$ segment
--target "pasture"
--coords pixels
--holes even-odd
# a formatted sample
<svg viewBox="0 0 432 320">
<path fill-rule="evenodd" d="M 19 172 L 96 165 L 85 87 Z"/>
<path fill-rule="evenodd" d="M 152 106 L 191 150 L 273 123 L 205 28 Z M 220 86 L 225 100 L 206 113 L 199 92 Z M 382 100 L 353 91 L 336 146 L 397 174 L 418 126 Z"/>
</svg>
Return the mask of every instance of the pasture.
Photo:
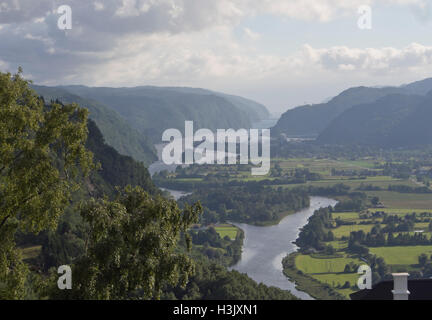
<svg viewBox="0 0 432 320">
<path fill-rule="evenodd" d="M 384 247 L 370 248 L 370 253 L 371 253 L 383 258 L 387 264 L 394 265 L 413 265 L 418 264 L 418 257 L 423 253 L 427 254 L 428 256 L 432 256 L 432 246 L 397 246 L 393 247 Z"/>
<path fill-rule="evenodd" d="M 216 232 L 220 235 L 221 238 L 223 238 L 226 236 L 228 236 L 231 240 L 235 240 L 237 236 L 238 230 L 235 226 L 229 225 L 222 225 L 220 226 L 216 226 L 215 228 Z"/>
<path fill-rule="evenodd" d="M 361 260 L 354 258 L 347 257 L 322 259 L 320 258 L 314 258 L 309 255 L 299 255 L 295 261 L 296 267 L 303 272 L 309 274 L 339 273 L 343 272 L 346 265 L 351 263 L 358 264 L 362 264 Z"/>
</svg>

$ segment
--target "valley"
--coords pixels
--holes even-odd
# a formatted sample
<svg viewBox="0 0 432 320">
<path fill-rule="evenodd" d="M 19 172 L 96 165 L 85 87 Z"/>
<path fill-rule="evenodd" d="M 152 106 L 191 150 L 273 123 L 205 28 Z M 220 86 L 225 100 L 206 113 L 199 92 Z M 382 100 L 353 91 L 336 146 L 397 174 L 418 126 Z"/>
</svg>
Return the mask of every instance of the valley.
<svg viewBox="0 0 432 320">
<path fill-rule="evenodd" d="M 317 299 L 349 299 L 349 294 L 357 290 L 357 268 L 363 264 L 373 265 L 375 281 L 387 278 L 391 272 L 409 271 L 414 277 L 429 272 L 430 261 L 421 266 L 418 261 L 421 254 L 431 257 L 432 239 L 432 191 L 419 181 L 428 181 L 428 175 L 418 175 L 420 166 L 423 172 L 428 172 L 432 166 L 425 154 L 424 161 L 404 162 L 401 154 L 399 161 L 395 161 L 394 154 L 384 152 L 377 157 L 327 159 L 323 158 L 273 158 L 270 176 L 253 178 L 244 166 L 190 166 L 186 168 L 179 167 L 174 173 L 162 172 L 153 177 L 156 184 L 188 190 L 193 195 L 180 199 L 180 203 L 200 199 L 205 209 L 203 224 L 229 220 L 245 231 L 242 258 L 234 268 L 247 273 L 257 281 L 287 289 L 283 282 L 269 279 L 270 275 L 284 267 L 284 274 L 297 285 L 297 289 L 288 288 L 302 298 L 308 297 L 299 292 L 303 291 Z M 288 211 L 268 203 L 266 207 L 281 211 L 281 215 L 275 214 L 273 221 L 261 220 L 260 216 L 248 221 L 255 226 L 234 222 L 241 207 L 236 206 L 230 207 L 230 196 L 221 197 L 218 190 L 227 188 L 233 193 L 246 192 L 250 189 L 261 193 L 270 190 L 275 198 L 283 190 L 298 192 L 302 190 L 311 195 L 325 196 L 336 199 L 340 202 L 331 212 L 328 220 L 323 221 L 322 229 L 315 230 L 306 239 L 300 232 L 299 251 L 294 251 L 296 246 L 288 243 L 297 240 L 297 235 L 307 223 L 308 214 L 303 213 L 304 224 L 297 225 L 288 221 L 301 214 Z M 266 240 L 266 229 L 276 237 L 278 233 L 270 230 L 289 224 L 293 231 L 294 237 L 287 242 L 286 236 Z M 276 243 L 285 249 L 285 259 L 265 258 L 276 247 Z M 262 267 L 264 274 L 260 274 L 257 268 L 264 262 L 255 262 L 257 258 L 274 263 L 276 269 Z M 390 232 L 395 241 L 378 244 L 366 239 L 380 236 L 388 239 Z M 219 208 L 203 197 L 207 189 L 217 201 L 226 205 Z M 363 252 L 352 248 L 355 237 L 360 234 L 364 237 L 360 242 Z M 390 219 L 394 219 L 392 230 L 386 221 Z M 403 226 L 404 221 L 414 221 Z"/>
<path fill-rule="evenodd" d="M 389 279 L 394 272 L 409 272 L 412 278 L 426 278 L 432 276 L 432 154 L 427 123 L 430 107 L 429 80 L 398 88 L 352 88 L 323 105 L 306 107 L 313 120 L 294 134 L 282 128 L 290 121 L 301 121 L 288 112 L 275 124 L 262 105 L 243 98 L 198 89 L 145 87 L 127 88 L 51 87 L 31 86 L 24 80 L 16 90 L 30 99 L 29 107 L 47 126 L 28 123 L 21 140 L 31 142 L 6 147 L 21 161 L 20 156 L 27 152 L 34 165 L 27 168 L 33 175 L 14 174 L 16 167 L 9 155 L 3 157 L 4 167 L 12 173 L 2 177 L 9 203 L 15 204 L 15 193 L 20 190 L 27 211 L 50 215 L 55 218 L 17 217 L 13 219 L 31 219 L 21 226 L 4 215 L 3 222 L 11 231 L 8 248 L 33 277 L 22 285 L 28 289 L 23 296 L 49 298 L 123 298 L 127 296 L 172 300 L 179 299 L 348 299 L 357 289 L 358 267 L 365 264 L 371 267 L 374 284 Z M 210 128 L 271 127 L 271 164 L 267 176 L 251 175 L 254 164 L 214 164 L 166 165 L 160 157 L 162 150 L 160 134 L 171 126 L 182 128 L 188 119 Z M 49 278 L 55 266 L 69 263 L 78 269 L 78 290 L 67 293 L 55 291 Z M 140 269 L 140 281 L 152 282 L 147 277 L 149 273 L 162 278 L 154 292 L 137 281 L 129 290 L 118 286 L 120 276 L 135 281 L 133 267 Z M 51 168 L 45 178 L 65 188 L 62 195 L 50 189 L 34 170 L 43 170 Z M 54 140 L 36 152 L 20 150 L 25 146 L 39 147 L 41 138 Z M 37 233 L 29 231 L 40 223 L 53 224 Z M 152 242 L 167 254 L 157 255 L 147 244 Z M 40 281 L 50 287 L 41 292 L 32 284 Z M 88 281 L 104 283 L 95 289 L 85 287 Z M 171 265 L 173 269 L 165 269 L 148 261 Z M 15 117 L 21 116 L 18 108 L 7 109 Z M 124 275 L 114 272 L 120 262 Z M 37 162 L 41 157 L 47 162 L 41 168 Z M 13 282 L 0 283 L 0 291 Z M 3 121 L 3 127 L 11 126 L 14 122 Z M 221 113 L 223 117 L 203 117 Z M 309 130 L 314 121 L 321 124 Z M 62 123 L 56 122 L 57 118 L 69 120 Z M 5 74 L 3 82 L 12 81 Z M 303 106 L 293 113 L 305 111 Z M 71 147 L 72 153 L 61 149 Z M 19 182 L 24 188 L 13 187 Z M 34 197 L 39 200 L 27 204 Z M 16 141 L 10 137 L 4 141 Z M 132 261 L 129 257 L 138 254 Z"/>
</svg>

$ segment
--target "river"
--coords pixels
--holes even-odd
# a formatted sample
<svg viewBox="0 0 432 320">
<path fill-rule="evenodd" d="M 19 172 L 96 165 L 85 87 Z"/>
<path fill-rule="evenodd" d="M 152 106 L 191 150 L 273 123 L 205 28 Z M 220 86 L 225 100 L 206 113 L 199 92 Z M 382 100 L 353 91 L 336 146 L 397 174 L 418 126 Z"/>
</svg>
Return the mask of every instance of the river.
<svg viewBox="0 0 432 320">
<path fill-rule="evenodd" d="M 231 269 L 233 269 L 246 274 L 257 282 L 266 284 L 268 286 L 273 286 L 290 291 L 299 298 L 308 300 L 312 299 L 309 295 L 296 289 L 294 283 L 290 281 L 283 275 L 282 268 L 282 260 L 286 255 L 296 251 L 298 247 L 293 243 L 297 238 L 301 228 L 306 224 L 308 219 L 318 208 L 323 207 L 333 206 L 338 202 L 329 198 L 317 197 L 311 197 L 310 202 L 310 207 L 288 216 L 283 219 L 278 225 L 265 227 L 260 227 L 244 224 L 233 223 L 238 227 L 242 229 L 245 233 L 245 237 L 241 261 Z"/>
<path fill-rule="evenodd" d="M 162 150 L 166 144 L 162 143 L 154 145 L 157 152 L 158 161 L 151 164 L 148 169 L 151 176 L 155 175 L 154 174 L 165 170 L 169 172 L 174 172 L 178 166 L 174 164 L 172 165 L 166 165 L 162 160 Z M 277 119 L 264 119 L 266 120 L 261 120 L 253 123 L 251 128 L 260 129 L 267 129 L 273 127 L 277 123 Z M 221 157 L 223 158 L 227 155 L 225 152 L 221 153 L 216 151 L 216 157 L 217 159 Z M 184 149 L 183 142 L 181 141 L 176 142 L 181 144 L 180 148 Z"/>
<path fill-rule="evenodd" d="M 297 250 L 297 246 L 291 242 L 296 240 L 302 227 L 306 224 L 308 219 L 318 208 L 323 207 L 333 206 L 338 202 L 329 198 L 319 197 L 311 197 L 310 202 L 310 207 L 285 217 L 279 224 L 274 226 L 260 227 L 245 224 L 233 223 L 245 232 L 242 256 L 240 262 L 231 268 L 247 275 L 259 283 L 261 282 L 268 286 L 274 286 L 282 289 L 291 291 L 295 296 L 305 300 L 313 299 L 307 293 L 297 290 L 294 283 L 290 281 L 283 275 L 282 268 L 282 259 L 287 255 Z M 162 189 L 167 191 L 177 200 L 188 193 L 176 190 Z M 168 169 L 163 163 L 158 163 L 151 169 L 157 169 L 150 173 L 153 174 L 161 169 Z M 169 169 L 175 170 L 175 167 Z"/>
<path fill-rule="evenodd" d="M 318 208 L 323 207 L 333 206 L 338 202 L 329 198 L 317 197 L 311 197 L 310 203 L 310 207 L 294 214 L 286 216 L 277 226 L 260 227 L 244 224 L 234 224 L 245 232 L 245 236 L 242 257 L 239 263 L 231 268 L 242 273 L 246 273 L 250 277 L 259 283 L 261 282 L 269 286 L 274 286 L 284 290 L 288 290 L 301 299 L 312 299 L 309 295 L 296 289 L 295 284 L 287 279 L 282 272 L 282 259 L 288 254 L 296 251 L 297 247 L 292 242 L 296 240 L 301 228 L 306 224 L 308 219 Z M 152 164 L 149 168 L 150 175 L 152 175 L 163 170 L 174 171 L 177 165 L 166 165 L 160 160 L 163 146 L 163 143 L 155 146 L 158 152 L 159 161 Z M 165 189 L 177 200 L 181 197 L 188 194 L 182 191 Z M 271 127 L 275 120 L 268 120 L 256 126 L 256 128 L 262 128 Z"/>
<path fill-rule="evenodd" d="M 164 188 L 159 188 L 163 191 L 165 191 L 169 193 L 176 201 L 180 199 L 182 197 L 190 195 L 191 193 L 186 192 L 182 191 L 168 189 Z"/>
</svg>

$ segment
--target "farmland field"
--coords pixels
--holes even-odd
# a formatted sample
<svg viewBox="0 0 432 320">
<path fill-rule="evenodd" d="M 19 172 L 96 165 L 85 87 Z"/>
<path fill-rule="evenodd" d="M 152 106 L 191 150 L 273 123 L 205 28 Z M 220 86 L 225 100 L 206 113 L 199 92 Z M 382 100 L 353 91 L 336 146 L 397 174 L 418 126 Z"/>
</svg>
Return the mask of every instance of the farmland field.
<svg viewBox="0 0 432 320">
<path fill-rule="evenodd" d="M 365 192 L 370 196 L 378 196 L 384 205 L 389 208 L 409 208 L 412 210 L 432 210 L 432 194 L 421 194 L 403 193 L 384 191 L 369 191 Z"/>
<path fill-rule="evenodd" d="M 405 216 L 406 214 L 410 214 L 414 212 L 419 213 L 425 212 L 432 213 L 432 209 L 413 209 L 393 208 L 371 208 L 367 210 L 371 212 L 384 212 L 392 215 Z"/>
<path fill-rule="evenodd" d="M 401 265 L 409 265 L 418 264 L 418 256 L 424 253 L 430 256 L 432 253 L 432 246 L 407 246 L 403 247 L 384 247 L 370 248 L 371 253 L 383 258 L 388 264 Z"/>
<path fill-rule="evenodd" d="M 351 286 L 356 284 L 357 281 L 359 277 L 360 276 L 356 273 L 332 273 L 330 274 L 316 274 L 310 275 L 314 278 L 320 281 L 321 282 L 326 283 L 334 287 L 339 286 L 337 285 L 342 286 L 344 285 L 346 281 L 350 282 Z"/>
<path fill-rule="evenodd" d="M 338 273 L 343 272 L 346 264 L 354 263 L 355 264 L 362 264 L 361 260 L 354 258 L 347 258 L 345 257 L 329 259 L 320 259 L 314 258 L 309 255 L 299 255 L 296 259 L 295 263 L 297 268 L 305 273 L 310 274 L 333 273 Z"/>
<path fill-rule="evenodd" d="M 332 214 L 333 218 L 334 219 L 335 219 L 339 218 L 346 221 L 356 220 L 359 218 L 359 214 L 356 212 L 335 212 Z"/>
<path fill-rule="evenodd" d="M 339 183 L 342 183 L 349 186 L 354 189 L 358 188 L 362 185 L 371 185 L 375 187 L 379 187 L 385 189 L 387 189 L 389 185 L 401 185 L 399 184 L 407 185 L 413 187 L 418 186 L 410 180 L 404 180 L 388 178 L 378 179 L 383 177 L 369 177 L 366 179 L 351 179 L 344 177 L 331 177 L 333 178 L 326 177 L 328 178 L 317 181 L 309 181 L 303 184 L 280 185 L 284 187 L 291 188 L 300 186 L 309 185 L 319 187 L 325 187 L 332 186 Z M 385 190 L 380 192 L 386 192 Z"/>
<path fill-rule="evenodd" d="M 374 226 L 373 224 L 368 224 L 370 225 L 344 225 L 332 230 L 333 233 L 335 237 L 339 239 L 344 236 L 348 238 L 351 232 L 363 230 L 366 233 L 370 232 Z"/>
<path fill-rule="evenodd" d="M 227 236 L 232 240 L 234 240 L 236 238 L 238 231 L 239 230 L 235 227 L 230 225 L 222 225 L 224 226 L 219 226 L 215 227 L 216 232 L 218 232 L 221 238 L 225 238 L 223 237 Z"/>
</svg>

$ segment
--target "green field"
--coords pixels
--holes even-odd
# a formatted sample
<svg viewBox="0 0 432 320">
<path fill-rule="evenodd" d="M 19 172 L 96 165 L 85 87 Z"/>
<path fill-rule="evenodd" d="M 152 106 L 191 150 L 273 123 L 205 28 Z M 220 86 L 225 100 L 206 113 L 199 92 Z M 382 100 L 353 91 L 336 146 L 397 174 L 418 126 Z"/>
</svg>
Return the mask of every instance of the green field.
<svg viewBox="0 0 432 320">
<path fill-rule="evenodd" d="M 429 223 L 428 222 L 424 223 L 425 222 L 421 223 L 415 223 L 415 230 L 422 230 L 426 232 L 427 232 L 429 227 Z"/>
<path fill-rule="evenodd" d="M 411 265 L 418 264 L 418 257 L 423 253 L 427 254 L 428 256 L 432 256 L 432 246 L 405 246 L 403 247 L 384 247 L 370 248 L 371 253 L 383 258 L 388 264 L 393 265 Z"/>
<path fill-rule="evenodd" d="M 301 255 L 296 256 L 295 262 L 296 268 L 311 277 L 334 288 L 338 292 L 348 298 L 350 294 L 354 292 L 354 291 L 351 287 L 356 285 L 359 275 L 356 273 L 343 273 L 346 265 L 352 263 L 356 265 L 361 265 L 365 262 L 355 258 L 345 257 L 329 259 L 320 259 L 314 258 L 309 255 Z M 350 288 L 342 289 L 336 287 L 341 287 L 348 281 L 350 284 Z"/>
<path fill-rule="evenodd" d="M 346 281 L 350 282 L 351 287 L 352 286 L 356 284 L 360 276 L 356 273 L 346 273 L 348 274 L 340 273 L 333 273 L 331 274 L 316 274 L 310 275 L 314 278 L 320 281 L 321 282 L 326 283 L 332 286 L 333 287 L 339 286 L 343 286 L 344 285 Z"/>
<path fill-rule="evenodd" d="M 235 240 L 238 232 L 238 230 L 235 226 L 227 225 L 222 225 L 224 226 L 219 226 L 215 227 L 216 233 L 217 231 L 221 238 L 223 238 L 226 236 L 228 236 L 231 240 Z"/>
<path fill-rule="evenodd" d="M 387 190 L 390 185 L 404 185 L 414 188 L 420 187 L 413 178 L 401 179 L 380 175 L 363 178 L 357 175 L 353 176 L 332 176 L 332 169 L 348 171 L 357 171 L 366 169 L 373 170 L 380 174 L 382 170 L 377 167 L 385 163 L 374 159 L 363 158 L 354 161 L 348 160 L 289 159 L 280 161 L 279 165 L 285 170 L 291 170 L 297 168 L 304 168 L 321 175 L 322 179 L 318 181 L 308 181 L 303 184 L 280 185 L 284 188 L 292 188 L 302 186 L 327 187 L 342 183 L 349 186 L 352 192 L 362 186 L 369 186 L 378 187 L 382 190 L 365 191 L 369 201 L 374 197 L 378 197 L 384 208 L 368 208 L 367 212 L 383 212 L 401 217 L 415 212 L 419 215 L 424 212 L 432 213 L 432 194 L 391 192 Z M 352 263 L 356 265 L 362 265 L 366 263 L 347 253 L 348 241 L 341 241 L 341 237 L 349 237 L 351 232 L 363 230 L 365 234 L 370 232 L 376 224 L 359 224 L 364 221 L 380 223 L 381 228 L 386 227 L 382 222 L 383 218 L 360 217 L 360 212 L 332 212 L 333 221 L 339 219 L 356 224 L 342 226 L 330 229 L 335 237 L 335 241 L 325 242 L 326 245 L 331 245 L 336 251 L 336 255 L 321 259 L 314 255 L 298 254 L 295 258 L 295 267 L 306 275 L 328 285 L 346 297 L 353 292 L 353 288 L 340 289 L 348 281 L 351 287 L 356 285 L 358 277 L 357 273 L 343 273 L 345 265 Z M 414 246 L 369 248 L 371 254 L 382 257 L 390 268 L 391 272 L 409 271 L 419 271 L 418 258 L 423 252 L 432 258 L 432 245 L 426 246 Z M 423 230 L 425 235 L 430 239 L 429 222 L 426 218 L 422 223 L 415 223 L 414 229 L 409 234 L 415 234 L 414 230 Z M 337 200 L 342 201 L 348 197 L 338 196 Z M 366 206 L 373 206 L 370 202 Z M 394 233 L 395 237 L 399 233 Z"/>
<path fill-rule="evenodd" d="M 354 167 L 368 169 L 373 169 L 375 166 L 375 161 L 373 160 L 340 160 L 342 161 L 337 161 L 350 167 Z"/>
<path fill-rule="evenodd" d="M 374 227 L 373 223 L 368 225 L 344 225 L 337 228 L 331 230 L 336 238 L 340 239 L 340 238 L 344 236 L 348 238 L 351 232 L 363 230 L 365 233 L 369 233 L 372 229 Z M 383 224 L 382 227 L 384 226 Z"/>
<path fill-rule="evenodd" d="M 348 241 L 330 241 L 325 243 L 331 245 L 334 249 L 339 250 L 346 249 L 348 245 Z"/>
<path fill-rule="evenodd" d="M 333 212 L 332 215 L 333 219 L 335 219 L 339 218 L 345 221 L 350 221 L 359 219 L 359 214 L 356 212 Z"/>
<path fill-rule="evenodd" d="M 309 255 L 299 255 L 295 261 L 296 267 L 303 272 L 309 274 L 335 273 L 343 272 L 346 265 L 351 263 L 358 264 L 362 264 L 361 260 L 354 258 L 347 258 L 347 257 L 328 259 L 320 259 L 314 258 Z"/>
<path fill-rule="evenodd" d="M 23 248 L 21 248 L 21 252 L 23 257 L 23 259 L 28 259 L 35 258 L 40 254 L 42 247 L 43 246 L 37 245 L 39 246 L 34 246 Z"/>
<path fill-rule="evenodd" d="M 406 214 L 410 214 L 414 212 L 418 213 L 429 212 L 427 213 L 432 213 L 432 209 L 420 209 L 422 210 L 417 209 L 413 209 L 393 208 L 371 208 L 367 210 L 371 212 L 384 212 L 392 215 L 396 215 L 405 216 Z"/>
<path fill-rule="evenodd" d="M 367 191 L 366 193 L 370 196 L 378 196 L 383 204 L 388 208 L 409 208 L 413 211 L 418 210 L 432 210 L 432 194 L 423 194 L 403 193 L 384 191 Z"/>
<path fill-rule="evenodd" d="M 389 179 L 378 179 L 384 177 L 369 177 L 366 179 L 353 179 L 337 177 L 330 177 L 332 178 L 327 178 L 317 181 L 309 181 L 303 184 L 297 184 L 281 185 L 279 186 L 290 188 L 309 185 L 319 187 L 326 187 L 331 186 L 342 183 L 349 186 L 354 190 L 362 185 L 370 185 L 382 188 L 387 189 L 389 185 L 401 185 L 399 184 L 407 185 L 413 187 L 417 187 L 411 180 Z M 385 190 L 380 192 L 386 192 Z"/>
<path fill-rule="evenodd" d="M 339 273 L 334 273 L 332 274 L 315 274 L 309 275 L 312 277 L 323 283 L 325 283 L 336 289 L 336 291 L 343 295 L 347 298 L 349 298 L 349 295 L 356 291 L 351 288 L 355 286 L 360 276 L 356 273 L 349 273 L 345 274 Z M 341 287 L 348 281 L 350 284 L 350 288 L 342 289 L 337 289 L 338 286 Z"/>
</svg>

